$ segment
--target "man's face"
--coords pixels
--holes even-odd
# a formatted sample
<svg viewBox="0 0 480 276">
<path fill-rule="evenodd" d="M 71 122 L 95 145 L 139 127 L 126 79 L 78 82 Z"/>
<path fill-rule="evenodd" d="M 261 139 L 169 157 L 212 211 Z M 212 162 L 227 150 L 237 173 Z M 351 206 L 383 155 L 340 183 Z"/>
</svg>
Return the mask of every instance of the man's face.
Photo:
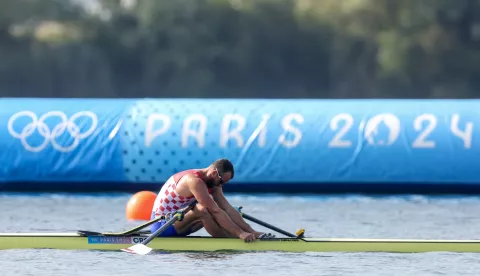
<svg viewBox="0 0 480 276">
<path fill-rule="evenodd" d="M 231 173 L 229 172 L 222 174 L 217 170 L 214 168 L 209 170 L 207 174 L 207 178 L 205 181 L 208 187 L 212 188 L 216 186 L 222 186 L 228 182 L 231 178 Z"/>
</svg>

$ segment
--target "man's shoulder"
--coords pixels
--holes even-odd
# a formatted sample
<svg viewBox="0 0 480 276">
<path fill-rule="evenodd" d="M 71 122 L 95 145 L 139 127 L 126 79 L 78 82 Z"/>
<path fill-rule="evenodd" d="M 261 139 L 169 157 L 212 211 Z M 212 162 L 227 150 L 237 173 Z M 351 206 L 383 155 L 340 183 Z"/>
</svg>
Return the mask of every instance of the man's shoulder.
<svg viewBox="0 0 480 276">
<path fill-rule="evenodd" d="M 179 184 L 184 182 L 187 183 L 192 183 L 194 184 L 199 183 L 203 183 L 203 181 L 198 175 L 194 174 L 186 174 L 180 179 Z"/>
<path fill-rule="evenodd" d="M 191 196 L 193 192 L 193 190 L 198 190 L 196 191 L 202 190 L 201 187 L 205 185 L 201 179 L 197 176 L 192 174 L 189 174 L 184 176 L 177 182 L 177 186 L 176 190 L 179 195 L 186 196 Z"/>
</svg>

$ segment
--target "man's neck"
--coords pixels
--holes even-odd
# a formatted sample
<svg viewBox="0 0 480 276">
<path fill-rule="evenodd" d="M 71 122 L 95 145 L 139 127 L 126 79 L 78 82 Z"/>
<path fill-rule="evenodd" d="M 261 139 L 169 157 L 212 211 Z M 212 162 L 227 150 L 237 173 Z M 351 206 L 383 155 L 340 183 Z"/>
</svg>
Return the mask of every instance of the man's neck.
<svg viewBox="0 0 480 276">
<path fill-rule="evenodd" d="M 208 166 L 207 168 L 199 169 L 198 171 L 202 176 L 203 177 L 207 176 L 206 175 L 206 173 L 208 169 Z"/>
</svg>

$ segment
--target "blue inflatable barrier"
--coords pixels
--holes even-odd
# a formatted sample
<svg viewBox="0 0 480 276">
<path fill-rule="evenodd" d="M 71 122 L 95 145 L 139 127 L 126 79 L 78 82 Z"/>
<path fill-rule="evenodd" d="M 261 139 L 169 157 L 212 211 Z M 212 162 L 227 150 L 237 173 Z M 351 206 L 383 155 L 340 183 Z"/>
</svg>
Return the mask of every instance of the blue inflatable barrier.
<svg viewBox="0 0 480 276">
<path fill-rule="evenodd" d="M 27 99 L 0 99 L 0 180 L 4 182 L 13 181 L 17 182 L 22 181 L 48 182 L 40 185 L 46 185 L 50 182 L 109 181 L 124 181 L 121 147 L 121 137 L 118 133 L 121 126 L 122 113 L 128 108 L 128 102 L 119 100 L 91 100 Z"/>
<path fill-rule="evenodd" d="M 391 184 L 425 183 L 446 184 L 451 183 L 480 184 L 480 172 L 475 164 L 480 152 L 478 123 L 479 101 L 475 100 L 304 100 L 136 99 L 126 100 L 32 99 L 2 99 L 0 115 L 0 155 L 0 180 L 4 182 L 21 181 L 44 183 L 55 181 L 74 183 L 97 182 L 134 183 L 140 188 L 143 183 L 156 183 L 160 185 L 173 173 L 186 169 L 206 167 L 217 158 L 229 158 L 235 164 L 236 176 L 233 182 L 238 184 L 289 185 L 305 184 L 314 185 L 341 183 L 378 183 Z"/>
<path fill-rule="evenodd" d="M 236 182 L 266 182 L 279 183 L 322 182 L 479 182 L 480 172 L 475 165 L 475 161 L 480 152 L 480 144 L 472 140 L 478 133 L 473 125 L 478 113 L 472 102 L 459 101 L 364 101 L 287 100 L 142 100 L 131 106 L 124 124 L 125 136 L 123 140 L 125 175 L 130 181 L 145 182 L 165 179 L 179 170 L 206 166 L 217 158 L 226 157 L 234 162 L 236 169 Z"/>
</svg>

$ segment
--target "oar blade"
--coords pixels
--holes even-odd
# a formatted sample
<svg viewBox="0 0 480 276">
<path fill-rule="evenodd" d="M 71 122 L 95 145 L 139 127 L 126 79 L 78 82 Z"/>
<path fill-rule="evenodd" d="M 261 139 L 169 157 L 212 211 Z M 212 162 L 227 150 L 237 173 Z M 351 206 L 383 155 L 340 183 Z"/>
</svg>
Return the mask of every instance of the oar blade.
<svg viewBox="0 0 480 276">
<path fill-rule="evenodd" d="M 132 253 L 132 254 L 145 255 L 149 254 L 152 250 L 153 249 L 143 244 L 136 244 L 128 248 L 122 249 L 121 250 L 125 252 Z"/>
</svg>

